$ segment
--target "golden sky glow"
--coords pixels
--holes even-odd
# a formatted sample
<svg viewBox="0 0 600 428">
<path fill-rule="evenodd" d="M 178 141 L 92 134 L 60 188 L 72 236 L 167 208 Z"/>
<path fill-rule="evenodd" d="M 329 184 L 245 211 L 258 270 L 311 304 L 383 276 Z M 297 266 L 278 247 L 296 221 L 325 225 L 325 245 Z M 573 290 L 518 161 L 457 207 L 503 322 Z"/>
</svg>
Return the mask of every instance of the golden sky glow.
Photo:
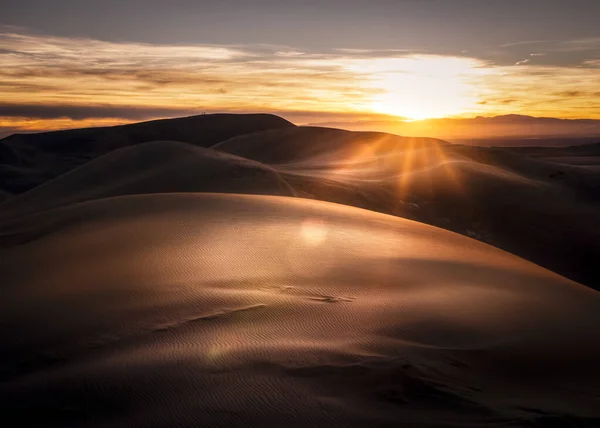
<svg viewBox="0 0 600 428">
<path fill-rule="evenodd" d="M 369 86 L 376 90 L 371 99 L 363 108 L 368 111 L 399 116 L 414 120 L 454 116 L 478 109 L 478 77 L 490 72 L 477 59 L 424 55 L 413 55 L 408 57 L 365 59 L 358 62 L 351 60 L 349 68 L 357 72 L 362 71 L 370 76 Z"/>
<path fill-rule="evenodd" d="M 206 111 L 273 112 L 293 117 L 322 114 L 322 118 L 346 116 L 357 120 L 382 114 L 414 119 L 506 114 L 510 113 L 567 118 L 600 118 L 600 60 L 590 60 L 576 66 L 537 65 L 529 60 L 502 66 L 471 57 L 344 49 L 331 50 L 327 53 L 304 52 L 285 47 L 265 46 L 156 45 L 135 43 L 119 43 L 2 32 L 0 36 L 0 128 L 30 130 L 119 123 L 155 117 L 175 116 Z"/>
</svg>

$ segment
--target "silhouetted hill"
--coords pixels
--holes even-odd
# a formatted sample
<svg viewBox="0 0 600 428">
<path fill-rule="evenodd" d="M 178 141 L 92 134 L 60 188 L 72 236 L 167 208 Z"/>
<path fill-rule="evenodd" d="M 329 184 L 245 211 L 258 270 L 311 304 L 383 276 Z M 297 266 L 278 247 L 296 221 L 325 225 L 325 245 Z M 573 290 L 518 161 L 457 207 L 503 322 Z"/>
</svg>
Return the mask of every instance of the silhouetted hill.
<svg viewBox="0 0 600 428">
<path fill-rule="evenodd" d="M 379 130 L 406 136 L 424 136 L 440 138 L 454 142 L 468 143 L 473 145 L 494 146 L 518 146 L 537 139 L 537 143 L 529 143 L 535 145 L 552 145 L 561 146 L 589 142 L 588 138 L 600 138 L 600 120 L 588 119 L 564 119 L 526 116 L 522 115 L 505 115 L 492 117 L 430 119 L 415 121 L 405 121 L 397 119 L 352 121 L 344 121 L 312 123 L 317 126 L 328 126 L 357 131 Z"/>
<path fill-rule="evenodd" d="M 236 115 L 232 114 L 214 114 L 152 121 L 112 127 L 92 128 L 58 131 L 34 134 L 17 134 L 0 140 L 0 182 L 4 191 L 10 193 L 19 193 L 34 187 L 92 159 L 116 149 L 150 141 L 166 140 L 183 142 L 203 147 L 208 147 L 220 141 L 239 135 L 276 128 L 295 127 L 289 121 L 273 115 L 260 114 Z"/>
</svg>

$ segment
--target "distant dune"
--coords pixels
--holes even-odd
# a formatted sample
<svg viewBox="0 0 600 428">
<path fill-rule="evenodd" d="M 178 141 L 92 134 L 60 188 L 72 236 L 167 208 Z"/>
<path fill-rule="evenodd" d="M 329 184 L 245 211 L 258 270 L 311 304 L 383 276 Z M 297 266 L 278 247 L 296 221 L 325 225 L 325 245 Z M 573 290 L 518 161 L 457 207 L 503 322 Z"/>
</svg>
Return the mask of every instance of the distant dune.
<svg viewBox="0 0 600 428">
<path fill-rule="evenodd" d="M 567 165 L 574 165 L 598 172 L 600 172 L 600 141 L 599 143 L 574 146 L 553 148 L 535 147 L 517 147 L 510 149 L 515 153 L 553 163 Z"/>
<path fill-rule="evenodd" d="M 389 134 L 373 132 L 351 132 L 338 129 L 315 127 L 294 127 L 296 128 L 278 129 L 265 131 L 259 134 L 243 135 L 226 140 L 214 145 L 213 149 L 235 154 L 239 156 L 255 159 L 271 164 L 280 164 L 306 162 L 313 164 L 320 162 L 334 163 L 347 161 L 349 157 L 360 158 L 366 158 L 379 155 L 386 155 L 399 150 L 404 150 L 410 146 L 415 148 L 428 147 L 437 144 L 448 144 L 441 140 L 426 138 L 407 138 Z"/>
<path fill-rule="evenodd" d="M 357 131 L 363 131 L 376 130 L 409 136 L 420 137 L 424 136 L 441 138 L 449 141 L 485 146 L 519 146 L 530 142 L 534 145 L 563 146 L 600 142 L 600 120 L 588 119 L 563 119 L 543 117 L 534 117 L 514 114 L 492 117 L 428 119 L 415 121 L 391 120 L 375 120 L 324 122 L 311 124 L 315 126 L 334 127 Z"/>
<path fill-rule="evenodd" d="M 116 127 L 10 137 L 0 142 L 0 420 L 18 421 L 18 427 L 229 427 L 595 427 L 600 425 L 600 292 L 600 173 L 594 166 L 600 146 L 498 149 L 451 144 L 442 140 L 314 127 L 298 127 L 273 115 L 208 115 Z"/>
</svg>

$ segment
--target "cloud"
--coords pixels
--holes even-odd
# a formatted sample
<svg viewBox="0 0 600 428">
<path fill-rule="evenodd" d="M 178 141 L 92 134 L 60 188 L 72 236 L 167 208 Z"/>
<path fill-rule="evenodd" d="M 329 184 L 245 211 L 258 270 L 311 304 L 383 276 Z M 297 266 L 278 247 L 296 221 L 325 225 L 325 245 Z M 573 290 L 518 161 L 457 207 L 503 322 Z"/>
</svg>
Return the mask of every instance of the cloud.
<svg viewBox="0 0 600 428">
<path fill-rule="evenodd" d="M 290 47 L 260 46 L 240 46 L 156 45 L 106 42 L 91 40 L 4 33 L 0 35 L 0 58 L 5 66 L 0 71 L 0 97 L 6 104 L 56 106 L 56 113 L 65 111 L 65 106 L 110 105 L 110 112 L 117 112 L 116 107 L 123 106 L 122 117 L 129 117 L 126 109 L 151 105 L 156 109 L 181 110 L 227 110 L 350 112 L 373 112 L 411 115 L 445 114 L 471 102 L 465 91 L 456 89 L 468 86 L 466 76 L 482 64 L 473 59 L 409 53 L 401 50 L 373 51 L 340 50 L 328 53 L 299 51 Z M 69 117 L 86 114 L 92 108 L 79 107 L 69 110 Z M 138 115 L 133 109 L 129 115 Z M 21 86 L 26 81 L 27 90 Z"/>
<path fill-rule="evenodd" d="M 555 94 L 556 96 L 563 97 L 571 98 L 572 97 L 577 97 L 582 96 L 586 94 L 586 92 L 578 91 L 562 91 L 564 92 L 559 92 Z"/>
<path fill-rule="evenodd" d="M 596 91 L 599 60 L 590 54 L 576 66 L 542 65 L 527 59 L 504 66 L 463 54 L 459 56 L 436 55 L 399 49 L 393 50 L 339 49 L 322 52 L 298 50 L 289 46 L 156 45 L 135 43 L 120 43 L 37 35 L 14 31 L 0 34 L 0 126 L 22 129 L 50 126 L 52 120 L 60 127 L 93 120 L 100 124 L 216 111 L 245 112 L 280 112 L 287 117 L 346 116 L 394 115 L 411 118 L 513 113 L 575 117 L 600 117 L 600 102 Z M 572 46 L 593 46 L 593 40 L 585 39 Z M 536 58 L 542 54 L 525 52 L 521 54 Z M 556 94 L 581 93 L 577 97 Z"/>
<path fill-rule="evenodd" d="M 525 64 L 517 68 L 513 67 L 496 67 L 494 72 L 486 76 L 484 99 L 489 102 L 485 106 L 485 112 L 492 112 L 498 114 L 518 113 L 536 116 L 571 118 L 600 118 L 600 94 L 597 89 L 598 72 L 592 68 L 586 67 L 565 67 Z M 508 106 L 504 100 L 513 100 Z"/>
<path fill-rule="evenodd" d="M 600 49 L 600 37 L 590 37 L 581 39 L 571 40 L 561 42 L 552 50 L 559 51 L 571 51 L 575 52 L 579 51 L 598 50 Z"/>
<path fill-rule="evenodd" d="M 504 47 L 502 48 L 519 46 L 532 45 L 543 44 L 550 43 L 554 43 L 554 41 L 552 40 L 533 40 L 531 41 L 524 41 L 508 43 L 500 45 L 499 47 Z"/>
<path fill-rule="evenodd" d="M 584 61 L 582 65 L 583 67 L 596 68 L 600 68 L 600 59 L 595 59 L 591 60 L 588 60 Z"/>
<path fill-rule="evenodd" d="M 31 118 L 44 119 L 67 118 L 74 120 L 79 120 L 96 118 L 109 119 L 118 119 L 137 120 L 155 117 L 171 117 L 187 115 L 200 114 L 205 111 L 197 109 L 160 108 L 141 106 L 135 106 L 87 105 L 83 106 L 54 104 L 49 105 L 29 104 L 9 104 L 0 102 L 0 117 Z"/>
<path fill-rule="evenodd" d="M 180 46 L 101 42 L 96 40 L 49 37 L 0 33 L 0 56 L 3 66 L 0 70 L 0 97 L 5 103 L 22 104 L 93 104 L 153 106 L 178 109 L 201 108 L 281 108 L 290 103 L 302 109 L 317 109 L 320 105 L 326 109 L 341 109 L 341 103 L 356 103 L 366 98 L 372 90 L 356 83 L 360 78 L 359 73 L 348 70 L 333 57 L 324 55 L 303 55 L 295 51 L 267 51 L 263 48 L 184 45 Z M 323 105 L 323 99 L 329 100 L 329 105 Z"/>
<path fill-rule="evenodd" d="M 276 56 L 285 57 L 296 57 L 300 56 L 305 55 L 305 52 L 293 50 L 289 50 L 285 51 L 276 51 L 274 55 Z"/>
<path fill-rule="evenodd" d="M 567 40 L 544 40 L 509 43 L 488 51 L 480 50 L 478 55 L 482 58 L 488 58 L 493 61 L 498 65 L 503 65 L 514 64 L 519 61 L 527 59 L 534 60 L 537 64 L 573 67 L 581 65 L 584 61 L 596 59 L 600 59 L 600 37 L 590 37 L 590 38 Z"/>
</svg>

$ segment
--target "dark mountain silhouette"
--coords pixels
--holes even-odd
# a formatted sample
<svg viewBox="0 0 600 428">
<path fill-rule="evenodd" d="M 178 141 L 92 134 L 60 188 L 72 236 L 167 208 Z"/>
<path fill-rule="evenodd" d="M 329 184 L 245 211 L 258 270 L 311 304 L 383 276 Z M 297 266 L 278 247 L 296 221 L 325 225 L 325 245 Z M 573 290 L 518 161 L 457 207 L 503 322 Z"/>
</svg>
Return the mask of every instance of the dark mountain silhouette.
<svg viewBox="0 0 600 428">
<path fill-rule="evenodd" d="M 534 117 L 522 115 L 504 115 L 495 117 L 455 118 L 429 119 L 417 121 L 408 121 L 387 119 L 383 120 L 341 121 L 312 123 L 316 126 L 328 126 L 360 131 L 377 129 L 381 131 L 410 136 L 424 136 L 440 138 L 454 142 L 485 146 L 517 146 L 526 145 L 567 146 L 577 144 L 585 144 L 600 141 L 600 120 L 588 119 L 564 119 L 540 117 Z"/>
</svg>

